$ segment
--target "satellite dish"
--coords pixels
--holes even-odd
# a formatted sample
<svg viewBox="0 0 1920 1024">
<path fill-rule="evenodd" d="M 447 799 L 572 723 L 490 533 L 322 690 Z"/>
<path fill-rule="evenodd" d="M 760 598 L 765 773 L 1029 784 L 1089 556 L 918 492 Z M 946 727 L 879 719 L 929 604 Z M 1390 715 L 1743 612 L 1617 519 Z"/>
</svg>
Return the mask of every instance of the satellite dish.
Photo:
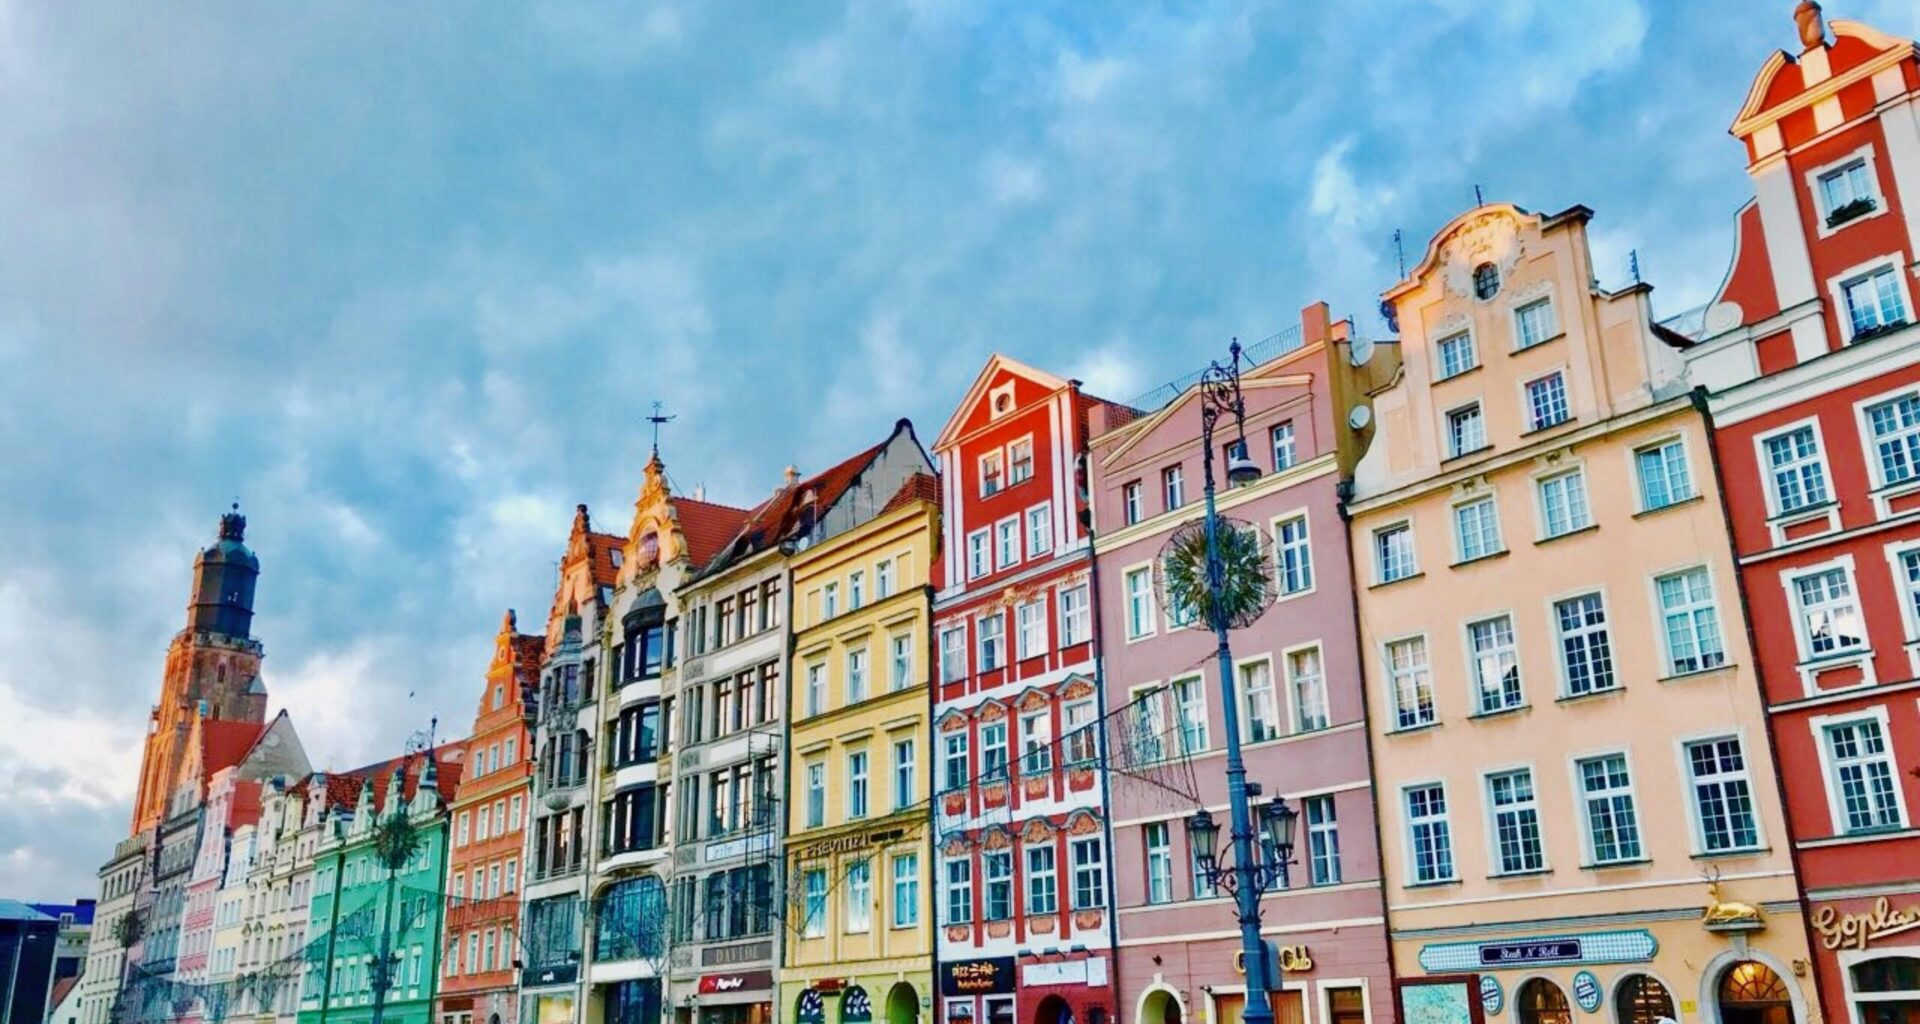
<svg viewBox="0 0 1920 1024">
<path fill-rule="evenodd" d="M 1370 408 L 1363 405 L 1353 407 L 1349 414 L 1348 421 L 1351 428 L 1355 430 L 1363 430 L 1371 424 L 1372 416 Z"/>
<path fill-rule="evenodd" d="M 1364 366 L 1369 362 L 1374 350 L 1375 344 L 1373 340 L 1365 337 L 1357 337 L 1350 340 L 1349 348 L 1349 357 L 1351 365 L 1358 367 Z"/>
<path fill-rule="evenodd" d="M 1229 629 L 1244 628 L 1254 622 L 1273 604 L 1277 596 L 1270 545 L 1264 533 L 1246 521 L 1219 517 L 1216 521 L 1216 541 L 1222 562 L 1223 585 L 1219 611 Z M 1206 521 L 1196 519 L 1177 528 L 1163 546 L 1154 566 L 1154 580 L 1161 606 L 1167 610 L 1170 625 L 1208 631 L 1213 628 L 1214 599 L 1207 586 Z"/>
</svg>

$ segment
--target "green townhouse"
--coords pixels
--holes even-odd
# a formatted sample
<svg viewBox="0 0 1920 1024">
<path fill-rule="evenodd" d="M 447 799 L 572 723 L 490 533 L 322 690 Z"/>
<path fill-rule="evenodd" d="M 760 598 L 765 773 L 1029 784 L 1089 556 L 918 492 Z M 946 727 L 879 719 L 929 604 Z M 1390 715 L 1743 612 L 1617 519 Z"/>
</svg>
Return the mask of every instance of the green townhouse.
<svg viewBox="0 0 1920 1024">
<path fill-rule="evenodd" d="M 317 846 L 298 1024 L 430 1024 L 440 970 L 449 826 L 448 802 L 460 775 L 464 744 L 446 744 L 426 753 L 413 754 L 328 779 Z M 381 999 L 382 973 L 388 975 Z"/>
</svg>

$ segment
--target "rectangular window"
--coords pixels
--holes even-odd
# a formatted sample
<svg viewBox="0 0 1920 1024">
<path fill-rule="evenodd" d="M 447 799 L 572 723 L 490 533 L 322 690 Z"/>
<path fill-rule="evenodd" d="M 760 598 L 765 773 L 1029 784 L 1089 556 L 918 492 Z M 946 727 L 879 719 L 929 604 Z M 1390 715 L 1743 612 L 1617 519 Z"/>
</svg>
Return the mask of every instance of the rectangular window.
<svg viewBox="0 0 1920 1024">
<path fill-rule="evenodd" d="M 1901 578 L 1897 581 L 1901 588 L 1910 612 L 1916 622 L 1920 622 L 1920 548 L 1900 552 Z"/>
<path fill-rule="evenodd" d="M 1019 520 L 1015 518 L 1008 518 L 997 523 L 995 527 L 997 568 L 1004 569 L 1016 565 L 1021 559 L 1020 549 Z"/>
<path fill-rule="evenodd" d="M 1269 433 L 1274 466 L 1276 472 L 1290 468 L 1297 460 L 1297 450 L 1293 421 L 1289 420 L 1274 426 Z"/>
<path fill-rule="evenodd" d="M 1455 877 L 1451 844 L 1450 824 L 1444 788 L 1439 784 L 1409 787 L 1404 791 L 1414 882 L 1420 884 L 1450 881 Z"/>
<path fill-rule="evenodd" d="M 1066 732 L 1065 740 L 1067 757 L 1070 764 L 1085 765 L 1093 763 L 1098 757 L 1095 707 L 1091 699 L 1067 703 L 1062 710 Z"/>
<path fill-rule="evenodd" d="M 893 759 L 893 810 L 905 810 L 914 803 L 916 798 L 916 745 L 912 739 L 895 740 L 892 747 Z"/>
<path fill-rule="evenodd" d="M 1867 407 L 1866 415 L 1872 436 L 1881 485 L 1889 485 L 1909 482 L 1920 476 L 1920 395 L 1908 394 L 1892 400 Z"/>
<path fill-rule="evenodd" d="M 988 921 L 1006 920 L 1012 916 L 1013 879 L 1011 851 L 986 851 L 983 856 L 985 891 L 985 916 Z"/>
<path fill-rule="evenodd" d="M 912 639 L 909 634 L 900 634 L 889 637 L 889 691 L 897 691 L 907 688 L 911 681 L 911 659 Z"/>
<path fill-rule="evenodd" d="M 1557 371 L 1526 384 L 1526 391 L 1530 430 L 1537 430 L 1556 425 L 1569 419 L 1570 413 L 1563 375 Z"/>
<path fill-rule="evenodd" d="M 1164 510 L 1171 511 L 1184 506 L 1184 483 L 1182 466 L 1174 465 L 1162 470 Z"/>
<path fill-rule="evenodd" d="M 1389 643 L 1386 648 L 1390 695 L 1394 709 L 1396 729 L 1409 729 L 1433 724 L 1437 719 L 1428 661 L 1425 637 L 1413 637 Z"/>
<path fill-rule="evenodd" d="M 1829 227 L 1834 227 L 1862 213 L 1871 212 L 1874 206 L 1874 191 L 1865 159 L 1855 159 L 1841 167 L 1822 174 L 1818 180 L 1820 195 Z"/>
<path fill-rule="evenodd" d="M 1375 531 L 1373 537 L 1374 558 L 1377 582 L 1388 583 L 1413 576 L 1416 572 L 1411 525 L 1402 523 Z"/>
<path fill-rule="evenodd" d="M 1177 711 L 1183 748 L 1187 753 L 1197 753 L 1207 750 L 1208 742 L 1204 679 L 1200 676 L 1189 676 L 1184 678 L 1176 679 L 1170 684 Z"/>
<path fill-rule="evenodd" d="M 1146 850 L 1147 900 L 1148 904 L 1163 904 L 1173 901 L 1172 887 L 1173 865 L 1171 847 L 1170 830 L 1166 822 L 1150 822 L 1145 825 L 1143 831 Z"/>
<path fill-rule="evenodd" d="M 1826 726 L 1825 733 L 1831 764 L 1835 794 L 1839 799 L 1846 833 L 1869 832 L 1900 828 L 1904 825 L 1896 793 L 1896 773 L 1881 725 L 1873 718 Z"/>
<path fill-rule="evenodd" d="M 1705 568 L 1696 568 L 1656 578 L 1655 582 L 1663 621 L 1669 673 L 1674 675 L 1705 670 L 1723 665 L 1726 660 L 1710 578 Z"/>
<path fill-rule="evenodd" d="M 873 893 L 870 860 L 862 858 L 848 865 L 845 883 L 845 932 L 851 934 L 865 933 L 871 930 Z"/>
<path fill-rule="evenodd" d="M 1087 642 L 1090 638 L 1090 614 L 1087 583 L 1059 590 L 1060 643 L 1063 648 Z"/>
<path fill-rule="evenodd" d="M 1594 862 L 1600 864 L 1638 861 L 1643 856 L 1630 776 L 1625 755 L 1610 754 L 1575 762 L 1580 785 L 1589 844 Z"/>
<path fill-rule="evenodd" d="M 1050 844 L 1026 847 L 1027 915 L 1054 914 L 1058 909 L 1057 876 L 1054 847 Z"/>
<path fill-rule="evenodd" d="M 1559 635 L 1566 689 L 1568 696 L 1579 696 L 1613 689 L 1616 683 L 1611 656 L 1610 640 L 1602 597 L 1596 593 L 1558 601 L 1554 606 Z"/>
<path fill-rule="evenodd" d="M 804 914 L 802 933 L 803 938 L 820 938 L 826 934 L 827 899 L 827 880 L 825 870 L 816 868 L 805 871 L 803 876 Z"/>
<path fill-rule="evenodd" d="M 1477 714 L 1489 714 L 1520 707 L 1523 701 L 1515 637 L 1510 616 L 1502 615 L 1468 624 L 1470 652 L 1473 662 Z"/>
<path fill-rule="evenodd" d="M 863 647 L 848 651 L 846 667 L 846 700 L 849 705 L 858 703 L 866 699 L 868 692 L 868 669 L 869 651 Z"/>
<path fill-rule="evenodd" d="M 983 577 L 991 571 L 990 555 L 990 534 L 988 530 L 982 529 L 970 533 L 967 538 L 968 550 L 968 575 L 970 579 Z"/>
<path fill-rule="evenodd" d="M 1857 340 L 1891 328 L 1903 325 L 1908 321 L 1895 266 L 1887 265 L 1842 283 L 1841 288 L 1851 328 L 1851 338 Z"/>
<path fill-rule="evenodd" d="M 820 827 L 824 824 L 825 788 L 825 764 L 815 760 L 806 765 L 806 822 L 808 827 Z"/>
<path fill-rule="evenodd" d="M 837 582 L 829 582 L 824 585 L 822 604 L 822 617 L 829 619 L 835 617 L 839 612 L 839 586 Z M 721 605 L 723 621 L 731 621 L 731 615 L 725 614 L 728 602 L 722 601 Z"/>
<path fill-rule="evenodd" d="M 1246 738 L 1247 742 L 1258 742 L 1277 738 L 1282 734 L 1271 663 L 1263 659 L 1238 666 L 1240 689 L 1245 698 Z"/>
<path fill-rule="evenodd" d="M 1825 471 L 1817 435 L 1811 425 L 1804 425 L 1767 438 L 1763 442 L 1775 504 L 1780 513 L 1790 513 L 1826 503 L 1828 499 Z"/>
<path fill-rule="evenodd" d="M 943 740 L 943 763 L 942 792 L 962 791 L 967 787 L 969 765 L 968 738 L 964 730 L 946 734 Z"/>
<path fill-rule="evenodd" d="M 1341 883 L 1342 877 L 1336 806 L 1332 794 L 1305 798 L 1303 802 L 1304 816 L 1307 828 L 1307 848 L 1310 885 L 1332 885 Z"/>
<path fill-rule="evenodd" d="M 1320 647 L 1312 647 L 1287 653 L 1286 660 L 1289 682 L 1298 721 L 1297 727 L 1302 733 L 1326 729 L 1330 723 L 1328 696 Z"/>
<path fill-rule="evenodd" d="M 875 596 L 876 600 L 884 599 L 892 595 L 894 591 L 895 562 L 891 559 L 882 559 L 876 564 L 875 575 Z"/>
<path fill-rule="evenodd" d="M 1029 437 L 1013 442 L 1009 447 L 1009 484 L 1017 484 L 1033 477 L 1033 442 Z"/>
<path fill-rule="evenodd" d="M 1023 715 L 1020 719 L 1021 739 L 1023 752 L 1022 771 L 1026 774 L 1044 774 L 1052 769 L 1052 732 L 1050 712 L 1044 709 L 1039 711 Z"/>
<path fill-rule="evenodd" d="M 849 818 L 865 818 L 869 810 L 868 790 L 869 776 L 868 753 L 864 750 L 850 751 L 847 756 L 848 788 L 847 811 Z"/>
<path fill-rule="evenodd" d="M 1515 312 L 1515 317 L 1518 348 L 1523 349 L 1537 345 L 1555 336 L 1558 331 L 1551 300 L 1543 298 L 1520 306 Z"/>
<path fill-rule="evenodd" d="M 1739 739 L 1732 737 L 1688 743 L 1685 748 L 1694 811 L 1704 849 L 1713 853 L 1755 848 L 1759 842 L 1752 802 L 1751 784 Z"/>
<path fill-rule="evenodd" d="M 967 674 L 967 655 L 966 630 L 964 624 L 942 630 L 940 635 L 941 653 L 941 682 L 951 683 L 963 680 Z"/>
<path fill-rule="evenodd" d="M 1843 654 L 1861 649 L 1864 645 L 1864 630 L 1849 571 L 1843 567 L 1835 567 L 1792 578 L 1793 592 L 1797 608 L 1803 641 L 1811 658 Z"/>
<path fill-rule="evenodd" d="M 1540 831 L 1538 808 L 1530 770 L 1522 769 L 1486 776 L 1496 845 L 1495 871 L 1500 874 L 1526 873 L 1543 870 L 1545 866 L 1544 852 Z"/>
<path fill-rule="evenodd" d="M 1003 720 L 982 725 L 980 733 L 981 741 L 981 772 L 983 780 L 1006 779 L 1009 758 L 1007 728 Z"/>
<path fill-rule="evenodd" d="M 1125 578 L 1127 632 L 1130 639 L 1151 635 L 1155 630 L 1151 571 L 1148 567 L 1126 571 Z"/>
<path fill-rule="evenodd" d="M 892 928 L 905 928 L 917 925 L 919 917 L 919 889 L 918 858 L 915 853 L 893 855 L 891 860 L 892 876 Z"/>
<path fill-rule="evenodd" d="M 1044 504 L 1026 511 L 1026 550 L 1029 558 L 1052 551 L 1052 524 L 1050 504 Z"/>
<path fill-rule="evenodd" d="M 972 868 L 971 861 L 964 858 L 945 861 L 946 883 L 946 923 L 950 925 L 971 923 L 973 915 Z"/>
<path fill-rule="evenodd" d="M 979 640 L 979 662 L 982 673 L 1002 668 L 1005 659 L 1004 640 L 1005 618 L 998 613 L 978 619 L 976 624 Z"/>
<path fill-rule="evenodd" d="M 1280 522 L 1275 529 L 1276 562 L 1278 570 L 1278 580 L 1283 594 L 1296 594 L 1311 590 L 1314 584 L 1312 557 L 1306 517 L 1302 514 Z"/>
<path fill-rule="evenodd" d="M 1448 457 L 1453 458 L 1479 450 L 1487 445 L 1484 418 L 1479 403 L 1473 403 L 1446 413 L 1446 434 Z"/>
<path fill-rule="evenodd" d="M 1143 517 L 1142 484 L 1138 481 L 1132 481 L 1123 486 L 1123 509 L 1124 521 L 1128 526 L 1140 522 Z"/>
<path fill-rule="evenodd" d="M 1495 502 L 1491 496 L 1454 507 L 1457 546 L 1461 562 L 1487 557 L 1503 550 Z"/>
<path fill-rule="evenodd" d="M 1681 441 L 1675 440 L 1635 451 L 1634 460 L 1639 486 L 1642 511 L 1650 511 L 1670 506 L 1692 498 L 1694 494 L 1687 465 L 1685 447 Z"/>
<path fill-rule="evenodd" d="M 1537 481 L 1545 536 L 1549 538 L 1561 536 L 1586 528 L 1592 523 L 1583 471 L 1576 470 Z"/>
<path fill-rule="evenodd" d="M 1001 451 L 997 450 L 982 455 L 979 459 L 980 493 L 982 497 L 990 496 L 999 492 L 1004 487 L 1004 476 L 1003 455 Z"/>
<path fill-rule="evenodd" d="M 810 716 L 822 714 L 825 710 L 826 690 L 826 668 L 824 664 L 814 663 L 806 667 L 806 713 Z"/>
<path fill-rule="evenodd" d="M 1106 883 L 1104 847 L 1099 838 L 1073 839 L 1069 844 L 1073 875 L 1073 888 L 1072 905 L 1075 910 L 1095 909 L 1106 906 Z"/>
<path fill-rule="evenodd" d="M 1438 343 L 1440 372 L 1437 379 L 1446 379 L 1466 372 L 1478 366 L 1477 356 L 1470 332 L 1463 331 L 1443 338 Z"/>
<path fill-rule="evenodd" d="M 1022 659 L 1038 657 L 1047 652 L 1046 607 L 1043 598 L 1019 604 L 1016 609 L 1018 656 Z"/>
</svg>

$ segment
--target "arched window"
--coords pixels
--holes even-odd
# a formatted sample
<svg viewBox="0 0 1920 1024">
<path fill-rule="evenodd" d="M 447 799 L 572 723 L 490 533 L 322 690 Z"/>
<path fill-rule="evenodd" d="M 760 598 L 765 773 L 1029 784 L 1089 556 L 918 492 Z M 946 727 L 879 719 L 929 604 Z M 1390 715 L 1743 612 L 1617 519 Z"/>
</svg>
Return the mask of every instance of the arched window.
<svg viewBox="0 0 1920 1024">
<path fill-rule="evenodd" d="M 1478 264 L 1473 271 L 1473 285 L 1475 296 L 1481 300 L 1488 300 L 1498 293 L 1501 284 L 1499 270 L 1492 262 Z"/>
<path fill-rule="evenodd" d="M 1618 1024 L 1655 1024 L 1662 1019 L 1679 1020 L 1671 995 L 1660 981 L 1647 974 L 1633 974 L 1625 977 L 1618 984 L 1615 999 L 1616 1017 Z"/>
<path fill-rule="evenodd" d="M 1749 960 L 1733 964 L 1721 976 L 1717 990 L 1717 997 L 1722 1024 L 1792 1024 L 1793 1014 L 1790 993 L 1783 979 L 1764 963 Z"/>
<path fill-rule="evenodd" d="M 667 917 L 664 884 L 651 874 L 615 882 L 601 893 L 596 911 L 595 958 L 612 961 L 661 957 L 664 949 L 664 928 Z"/>
<path fill-rule="evenodd" d="M 1572 1019 L 1567 997 L 1559 986 L 1547 978 L 1534 978 L 1524 983 L 1516 993 L 1514 1002 L 1519 1016 L 1520 1024 L 1571 1024 Z"/>
</svg>

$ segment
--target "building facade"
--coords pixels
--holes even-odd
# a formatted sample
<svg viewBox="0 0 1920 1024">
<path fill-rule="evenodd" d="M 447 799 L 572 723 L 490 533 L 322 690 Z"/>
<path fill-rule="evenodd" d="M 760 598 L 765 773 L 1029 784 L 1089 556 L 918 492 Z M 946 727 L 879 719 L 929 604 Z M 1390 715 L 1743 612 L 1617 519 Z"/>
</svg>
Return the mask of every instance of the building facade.
<svg viewBox="0 0 1920 1024">
<path fill-rule="evenodd" d="M 174 976 L 181 982 L 202 987 L 205 995 L 181 1018 L 188 1021 L 223 1020 L 231 1009 L 228 996 L 233 965 L 223 962 L 216 968 L 214 958 L 218 908 L 222 882 L 229 877 L 230 862 L 238 838 L 242 858 L 250 858 L 253 829 L 260 812 L 260 782 L 243 778 L 238 765 L 216 771 L 209 782 L 199 845 L 185 883 L 179 956 Z"/>
<path fill-rule="evenodd" d="M 787 689 L 779 698 L 789 709 L 784 859 L 788 891 L 779 999 L 782 1017 L 803 1024 L 881 1020 L 909 1024 L 929 1019 L 933 1004 L 929 756 L 931 596 L 937 586 L 938 486 L 931 464 L 904 420 L 888 443 L 846 468 L 847 486 L 823 506 L 820 529 L 789 559 L 795 635 Z"/>
<path fill-rule="evenodd" d="M 1114 984 L 1114 921 L 1108 901 L 1106 792 L 1099 766 L 1104 739 L 1093 641 L 1092 562 L 1080 471 L 1091 399 L 1074 383 L 996 355 L 980 373 L 933 446 L 942 484 L 942 587 L 935 599 L 935 825 L 939 846 L 938 1019 L 950 1024 L 1052 1024 L 1069 1020 L 1099 1024 L 1121 1013 Z"/>
<path fill-rule="evenodd" d="M 1392 994 L 1362 688 L 1341 494 L 1354 446 L 1341 444 L 1353 408 L 1365 408 L 1365 390 L 1355 385 L 1345 324 L 1332 325 L 1324 303 L 1303 310 L 1301 325 L 1249 348 L 1243 380 L 1245 453 L 1263 471 L 1256 483 L 1228 488 L 1224 460 L 1243 435 L 1230 416 L 1218 428 L 1214 466 L 1220 515 L 1260 533 L 1271 548 L 1275 606 L 1230 636 L 1243 756 L 1260 805 L 1280 796 L 1297 812 L 1297 851 L 1283 883 L 1263 898 L 1263 933 L 1285 951 L 1273 1001 L 1276 1021 L 1346 1024 L 1393 1019 Z M 1245 1008 L 1245 980 L 1234 895 L 1209 881 L 1200 854 L 1232 864 L 1230 851 L 1194 850 L 1185 824 L 1197 805 L 1228 822 L 1222 694 L 1211 629 L 1167 602 L 1157 569 L 1168 560 L 1205 555 L 1193 542 L 1204 516 L 1200 390 L 1188 385 L 1154 408 L 1095 407 L 1087 473 L 1094 517 L 1099 641 L 1108 719 L 1123 723 L 1129 743 L 1108 753 L 1108 783 L 1114 827 L 1113 866 L 1122 1012 L 1142 1024 L 1237 1021 Z"/>
<path fill-rule="evenodd" d="M 1374 398 L 1379 432 L 1357 469 L 1349 510 L 1392 943 L 1400 980 L 1469 977 L 1489 1017 L 1510 1013 L 1518 1024 L 1567 1020 L 1573 1006 L 1634 1022 L 1803 1019 L 1811 993 L 1791 968 L 1808 955 L 1781 807 L 1702 416 L 1687 394 L 1679 337 L 1650 325 L 1648 286 L 1607 293 L 1594 282 L 1582 206 L 1547 217 L 1497 203 L 1467 211 L 1436 235 L 1412 273 L 1384 295 L 1398 318 L 1402 372 Z"/>
<path fill-rule="evenodd" d="M 468 757 L 448 811 L 452 824 L 439 1003 L 435 1018 L 442 1024 L 514 1024 L 518 1014 L 517 975 L 520 877 L 531 788 L 533 753 L 528 724 L 536 704 L 544 638 L 518 633 L 514 612 L 508 611 L 497 635 L 473 722 Z"/>
<path fill-rule="evenodd" d="M 141 919 L 134 913 L 136 895 L 145 889 L 147 863 L 146 848 L 152 833 L 140 831 L 117 843 L 113 854 L 98 871 L 100 881 L 93 925 L 89 935 L 85 967 L 76 986 L 79 1024 L 106 1024 L 118 999 L 126 964 L 126 949 L 138 935 Z"/>
<path fill-rule="evenodd" d="M 1913 43 L 1849 20 L 1823 25 L 1818 9 L 1802 4 L 1798 56 L 1778 52 L 1761 67 L 1731 130 L 1744 146 L 1755 198 L 1739 212 L 1733 263 L 1688 357 L 1694 381 L 1709 389 L 1716 460 L 1754 638 L 1754 651 L 1783 780 L 1789 828 L 1809 911 L 1824 1020 L 1849 1024 L 1895 1024 L 1920 1016 L 1920 798 L 1920 658 L 1920 334 L 1913 303 L 1920 262 L 1920 68 Z"/>
</svg>

